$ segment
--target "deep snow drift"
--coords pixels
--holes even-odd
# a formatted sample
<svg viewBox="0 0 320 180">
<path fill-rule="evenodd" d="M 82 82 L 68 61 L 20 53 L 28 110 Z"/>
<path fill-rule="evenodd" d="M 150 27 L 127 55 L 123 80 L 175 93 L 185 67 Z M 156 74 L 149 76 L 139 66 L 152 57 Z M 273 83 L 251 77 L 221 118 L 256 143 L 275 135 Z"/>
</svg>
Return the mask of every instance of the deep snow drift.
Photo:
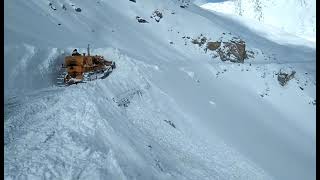
<svg viewBox="0 0 320 180">
<path fill-rule="evenodd" d="M 187 2 L 165 0 L 109 1 L 105 0 L 80 2 L 68 0 L 45 1 L 47 0 L 13 1 L 6 0 L 4 13 L 5 53 L 5 102 L 4 167 L 5 179 L 211 179 L 315 179 L 315 70 L 315 48 L 309 45 L 305 45 L 305 41 L 289 35 L 283 36 L 276 31 L 263 32 L 263 25 L 255 24 L 255 29 L 244 21 L 217 13 L 210 12 Z M 100 54 L 116 62 L 117 68 L 108 78 L 68 87 L 56 87 L 55 80 L 64 57 L 77 47 L 80 52 L 85 52 L 87 43 L 91 44 L 93 54 Z M 226 40 L 238 36 L 246 42 L 246 48 L 254 53 L 254 57 L 245 60 L 243 64 L 222 61 L 211 52 L 190 42 L 201 34 L 213 40 L 221 39 Z M 280 69 L 296 71 L 295 77 L 283 87 L 278 83 L 277 74 Z M 158 23 L 152 15 L 155 10 L 162 12 L 163 16 Z M 149 23 L 138 23 L 136 16 L 145 19 Z M 74 10 L 80 8 L 80 12 Z"/>
</svg>

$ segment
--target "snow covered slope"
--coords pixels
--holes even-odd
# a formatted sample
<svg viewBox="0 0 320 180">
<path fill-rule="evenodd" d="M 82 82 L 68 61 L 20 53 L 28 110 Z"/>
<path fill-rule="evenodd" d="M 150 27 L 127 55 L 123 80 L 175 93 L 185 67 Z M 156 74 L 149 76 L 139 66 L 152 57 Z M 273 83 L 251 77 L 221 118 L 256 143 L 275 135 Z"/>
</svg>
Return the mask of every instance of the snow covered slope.
<svg viewBox="0 0 320 180">
<path fill-rule="evenodd" d="M 257 20 L 267 25 L 276 27 L 284 31 L 315 42 L 316 40 L 316 0 L 291 0 L 287 1 L 283 0 L 279 1 L 280 0 L 229 0 L 225 1 L 219 1 L 212 3 L 201 4 L 201 7 L 207 9 L 225 13 L 233 14 Z"/>
<path fill-rule="evenodd" d="M 5 179 L 274 179 L 315 179 L 315 173 L 315 64 L 315 47 L 303 46 L 304 40 L 289 44 L 285 38 L 268 38 L 264 32 L 253 30 L 236 20 L 221 14 L 208 12 L 186 1 L 176 0 L 137 0 L 133 2 L 128 0 L 110 1 L 105 0 L 91 1 L 59 0 L 49 1 L 45 0 L 13 1 L 5 0 L 4 24 L 5 42 L 5 100 L 4 167 Z M 55 80 L 64 57 L 75 48 L 80 52 L 85 52 L 88 42 L 92 46 L 92 54 L 100 54 L 116 62 L 117 68 L 108 78 L 68 87 L 56 87 Z M 228 40 L 237 35 L 246 42 L 246 48 L 256 53 L 254 58 L 247 59 L 243 64 L 224 62 L 192 43 L 190 39 L 199 37 L 200 33 L 213 40 Z M 296 71 L 295 77 L 285 87 L 279 86 L 276 73 L 281 69 L 292 69 Z M 158 9 L 163 15 L 159 22 L 150 17 Z M 136 16 L 146 19 L 149 23 L 138 23 Z M 80 8 L 81 12 L 75 11 Z"/>
</svg>

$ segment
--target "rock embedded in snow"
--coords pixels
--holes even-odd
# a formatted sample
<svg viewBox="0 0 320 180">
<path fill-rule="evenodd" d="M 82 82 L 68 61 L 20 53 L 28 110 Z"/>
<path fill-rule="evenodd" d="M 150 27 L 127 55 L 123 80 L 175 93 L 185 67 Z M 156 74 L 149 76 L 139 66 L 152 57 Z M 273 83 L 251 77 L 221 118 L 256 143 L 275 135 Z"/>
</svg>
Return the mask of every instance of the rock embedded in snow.
<svg viewBox="0 0 320 180">
<path fill-rule="evenodd" d="M 53 6 L 53 5 L 50 1 L 49 5 L 51 9 L 56 10 L 57 10 L 55 6 Z"/>
<path fill-rule="evenodd" d="M 163 17 L 162 11 L 161 13 L 159 10 L 155 10 L 152 14 L 153 15 L 149 17 L 152 18 L 154 18 L 156 22 L 160 22 L 160 21 Z"/>
<path fill-rule="evenodd" d="M 240 63 L 244 63 L 244 59 L 246 59 L 247 58 L 245 46 L 245 42 L 242 40 L 232 40 L 228 42 L 222 42 L 222 44 L 217 51 L 222 61 L 227 61 Z"/>
<path fill-rule="evenodd" d="M 281 71 L 277 74 L 278 76 L 277 78 L 279 83 L 281 86 L 285 86 L 291 79 L 293 79 L 296 72 L 295 71 L 291 71 L 290 75 L 288 72 L 283 72 L 280 70 Z"/>
<path fill-rule="evenodd" d="M 187 8 L 189 6 L 190 0 L 179 0 L 177 1 L 181 3 L 180 8 Z"/>
<path fill-rule="evenodd" d="M 136 20 L 137 19 L 139 23 L 150 23 L 148 21 L 138 16 L 136 16 Z"/>
<path fill-rule="evenodd" d="M 253 51 L 249 50 L 247 52 L 246 50 L 247 57 L 250 58 L 254 58 L 254 54 L 255 54 Z"/>
<path fill-rule="evenodd" d="M 217 49 L 221 46 L 221 42 L 215 41 L 217 42 L 207 42 L 207 44 L 206 48 L 212 51 L 216 50 Z"/>
<path fill-rule="evenodd" d="M 207 39 L 206 37 L 201 34 L 200 36 L 194 39 L 193 38 L 191 42 L 194 44 L 196 44 L 200 47 L 204 44 L 206 43 Z"/>
<path fill-rule="evenodd" d="M 209 41 L 207 40 L 209 39 L 202 34 L 196 38 L 195 38 L 190 41 L 194 44 L 196 44 L 200 47 L 204 47 L 203 46 L 206 42 L 206 46 L 203 51 L 207 52 L 208 48 L 209 50 L 217 52 L 218 55 L 222 61 L 227 61 L 239 63 L 243 63 L 245 59 L 247 59 L 248 58 L 246 50 L 246 46 L 245 41 L 237 37 L 233 37 L 231 40 L 223 41 L 222 40 L 218 41 Z M 252 52 L 250 55 L 252 55 L 249 57 L 253 57 L 253 56 Z M 185 35 L 184 37 L 181 38 L 185 38 Z"/>
<path fill-rule="evenodd" d="M 66 6 L 63 4 L 62 7 L 63 10 L 67 10 Z"/>
</svg>

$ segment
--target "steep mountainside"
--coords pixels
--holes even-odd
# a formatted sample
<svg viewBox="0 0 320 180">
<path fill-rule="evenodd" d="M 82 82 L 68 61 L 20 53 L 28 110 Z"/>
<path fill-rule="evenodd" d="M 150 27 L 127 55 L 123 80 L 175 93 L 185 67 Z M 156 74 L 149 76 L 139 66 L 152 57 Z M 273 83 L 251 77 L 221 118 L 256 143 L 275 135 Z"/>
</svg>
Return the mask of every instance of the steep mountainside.
<svg viewBox="0 0 320 180">
<path fill-rule="evenodd" d="M 107 0 L 87 1 L 67 0 L 4 0 L 4 75 L 5 79 L 4 166 L 5 179 L 229 179 L 315 179 L 315 123 L 316 73 L 315 47 L 304 45 L 304 41 L 288 35 L 283 37 L 280 32 L 272 31 L 273 38 L 267 37 L 272 32 L 262 32 L 262 25 L 255 25 L 260 31 L 253 30 L 236 19 L 207 11 L 186 0 L 125 0 L 113 1 Z M 116 62 L 117 68 L 108 78 L 65 87 L 57 87 L 56 82 L 63 59 L 75 48 L 85 53 L 87 44 L 91 45 L 93 54 L 98 54 Z M 294 73 L 285 85 L 280 85 L 285 72 Z M 247 53 L 244 59 L 238 58 L 239 51 Z M 217 44 L 219 48 L 211 51 Z M 229 54 L 236 50 L 238 54 Z"/>
</svg>

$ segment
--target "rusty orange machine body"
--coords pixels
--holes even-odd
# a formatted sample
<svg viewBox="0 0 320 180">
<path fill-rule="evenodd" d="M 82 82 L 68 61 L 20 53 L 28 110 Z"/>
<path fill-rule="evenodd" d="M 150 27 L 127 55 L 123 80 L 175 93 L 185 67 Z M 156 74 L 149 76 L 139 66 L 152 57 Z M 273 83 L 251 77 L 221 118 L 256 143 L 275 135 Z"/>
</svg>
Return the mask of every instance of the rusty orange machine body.
<svg viewBox="0 0 320 180">
<path fill-rule="evenodd" d="M 66 74 L 64 78 L 64 82 L 67 86 L 68 85 L 85 81 L 90 81 L 98 78 L 102 79 L 109 75 L 110 72 L 115 68 L 115 64 L 113 61 L 109 61 L 105 60 L 103 56 L 97 56 L 99 55 L 92 56 L 83 54 L 83 55 L 77 54 L 79 55 L 67 56 L 65 58 L 65 63 L 63 67 L 66 68 Z"/>
</svg>

